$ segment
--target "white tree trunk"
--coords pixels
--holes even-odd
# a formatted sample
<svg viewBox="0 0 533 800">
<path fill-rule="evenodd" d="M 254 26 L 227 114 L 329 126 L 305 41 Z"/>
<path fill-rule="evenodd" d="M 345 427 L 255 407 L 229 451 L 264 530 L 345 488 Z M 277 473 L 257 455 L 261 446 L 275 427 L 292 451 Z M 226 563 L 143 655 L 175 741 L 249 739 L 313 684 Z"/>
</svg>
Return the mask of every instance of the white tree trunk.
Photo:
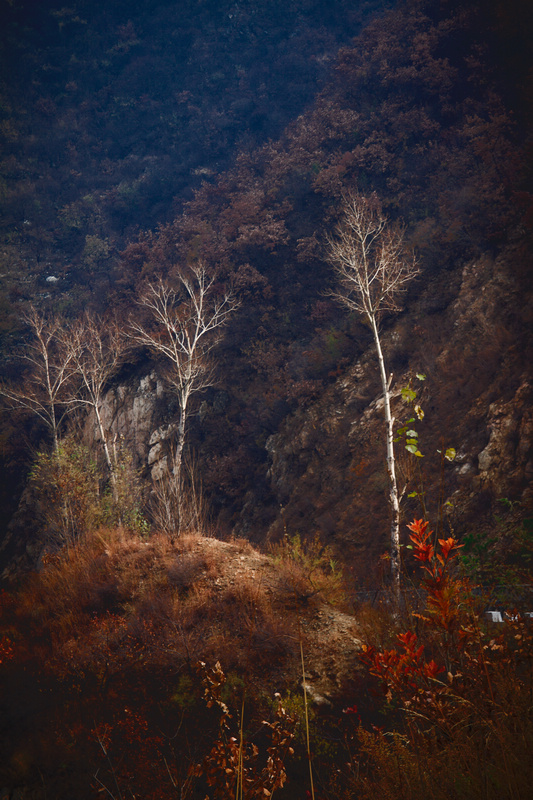
<svg viewBox="0 0 533 800">
<path fill-rule="evenodd" d="M 100 412 L 98 400 L 94 405 L 95 414 L 98 428 L 102 442 L 106 461 L 110 475 L 111 486 L 113 494 L 113 499 L 117 501 L 116 471 L 114 461 L 111 455 L 107 438 Z"/>
<path fill-rule="evenodd" d="M 340 286 L 335 296 L 352 311 L 362 313 L 369 321 L 373 331 L 378 357 L 384 400 L 386 428 L 387 460 L 391 509 L 391 568 L 392 584 L 397 606 L 400 600 L 400 553 L 399 530 L 400 503 L 395 472 L 393 419 L 390 408 L 390 379 L 386 373 L 377 324 L 378 315 L 384 312 L 396 312 L 400 310 L 399 297 L 419 272 L 414 257 L 404 248 L 404 232 L 402 226 L 394 226 L 386 230 L 387 223 L 375 195 L 369 198 L 354 194 L 345 196 L 344 203 L 344 215 L 337 228 L 337 236 L 330 241 L 330 259 L 338 274 Z"/>
<path fill-rule="evenodd" d="M 375 316 L 371 316 L 370 318 L 376 346 L 380 370 L 384 400 L 384 411 L 387 430 L 387 448 L 386 452 L 391 510 L 391 549 L 390 554 L 392 587 L 397 607 L 400 601 L 400 577 L 401 573 L 400 554 L 400 504 L 395 470 L 393 418 L 391 414 L 390 401 L 390 380 L 386 373 L 385 364 L 380 342 L 379 333 Z"/>
<path fill-rule="evenodd" d="M 147 292 L 140 301 L 151 313 L 159 329 L 166 332 L 165 338 L 133 321 L 131 327 L 138 343 L 165 357 L 170 360 L 169 383 L 177 395 L 180 409 L 176 446 L 173 458 L 172 473 L 167 484 L 172 489 L 170 493 L 177 499 L 177 533 L 184 528 L 188 502 L 184 496 L 183 461 L 187 422 L 188 406 L 191 395 L 213 385 L 213 370 L 208 355 L 218 340 L 216 329 L 224 325 L 228 317 L 239 306 L 230 290 L 217 298 L 211 296 L 215 283 L 215 274 L 208 275 L 203 262 L 189 267 L 185 273 L 178 276 L 181 286 L 177 291 L 161 280 L 156 284 L 149 284 Z"/>
<path fill-rule="evenodd" d="M 187 405 L 180 407 L 180 418 L 178 426 L 176 448 L 173 468 L 177 499 L 177 509 L 178 513 L 177 528 L 178 534 L 181 533 L 183 526 L 183 512 L 184 506 L 182 473 L 183 453 L 185 441 L 186 429 Z"/>
<path fill-rule="evenodd" d="M 174 485 L 176 490 L 178 519 L 177 522 L 177 531 L 178 535 L 182 532 L 184 521 L 184 514 L 185 504 L 183 478 L 183 457 L 185 442 L 188 413 L 188 405 L 191 393 L 191 379 L 189 374 L 183 384 L 180 399 L 180 417 L 177 432 L 177 439 L 173 465 Z"/>
</svg>

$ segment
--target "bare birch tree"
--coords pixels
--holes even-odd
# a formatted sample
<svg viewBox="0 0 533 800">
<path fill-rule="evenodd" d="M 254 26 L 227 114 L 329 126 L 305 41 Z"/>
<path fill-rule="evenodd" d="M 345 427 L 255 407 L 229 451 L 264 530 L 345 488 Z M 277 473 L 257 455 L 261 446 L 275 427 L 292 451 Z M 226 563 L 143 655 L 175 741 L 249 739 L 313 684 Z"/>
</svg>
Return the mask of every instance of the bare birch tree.
<svg viewBox="0 0 533 800">
<path fill-rule="evenodd" d="M 24 320 L 29 327 L 32 339 L 21 356 L 30 366 L 29 373 L 20 385 L 1 383 L 0 392 L 11 404 L 26 409 L 34 414 L 44 423 L 51 433 L 54 453 L 58 452 L 62 423 L 66 414 L 72 409 L 76 391 L 73 379 L 75 372 L 73 353 L 64 343 L 65 320 L 60 316 L 48 317 L 40 313 L 33 305 L 24 315 Z"/>
<path fill-rule="evenodd" d="M 351 310 L 363 314 L 368 321 L 372 330 L 377 353 L 384 401 L 384 410 L 386 426 L 386 455 L 389 480 L 389 494 L 392 513 L 390 537 L 391 541 L 391 576 L 394 594 L 398 603 L 400 595 L 400 502 L 395 467 L 394 444 L 394 418 L 391 413 L 390 394 L 392 375 L 387 374 L 380 338 L 380 320 L 386 312 L 392 313 L 400 311 L 399 299 L 408 284 L 419 272 L 414 257 L 406 252 L 403 229 L 389 225 L 381 211 L 376 197 L 367 198 L 357 195 L 345 197 L 343 216 L 337 228 L 336 236 L 329 240 L 329 256 L 338 276 L 338 291 L 333 294 L 337 299 Z"/>
<path fill-rule="evenodd" d="M 131 326 L 136 342 L 165 359 L 164 377 L 176 395 L 179 407 L 179 416 L 173 464 L 174 489 L 177 497 L 177 532 L 183 524 L 183 457 L 191 397 L 214 383 L 214 366 L 210 353 L 220 338 L 220 329 L 239 305 L 231 291 L 225 290 L 220 294 L 216 294 L 215 275 L 209 275 L 203 261 L 198 263 L 179 274 L 177 288 L 162 280 L 149 285 L 139 302 L 149 313 L 152 325 L 145 325 L 133 320 Z"/>
<path fill-rule="evenodd" d="M 116 466 L 109 440 L 109 433 L 104 424 L 102 409 L 105 392 L 110 379 L 115 375 L 123 362 L 128 341 L 123 331 L 115 320 L 103 319 L 87 312 L 63 332 L 63 343 L 80 385 L 80 391 L 73 403 L 89 408 L 94 414 L 97 428 L 110 476 L 111 484 L 115 501 L 117 484 Z"/>
</svg>

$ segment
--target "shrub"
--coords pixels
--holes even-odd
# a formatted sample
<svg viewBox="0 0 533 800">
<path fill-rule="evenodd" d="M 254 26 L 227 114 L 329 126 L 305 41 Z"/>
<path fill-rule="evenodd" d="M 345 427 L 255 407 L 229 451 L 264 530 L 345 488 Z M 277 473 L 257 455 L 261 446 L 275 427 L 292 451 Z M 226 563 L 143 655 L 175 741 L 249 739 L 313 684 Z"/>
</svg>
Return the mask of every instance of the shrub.
<svg viewBox="0 0 533 800">
<path fill-rule="evenodd" d="M 281 697 L 276 695 L 277 703 L 273 721 L 263 721 L 263 726 L 269 729 L 271 740 L 270 746 L 266 748 L 266 758 L 261 759 L 259 749 L 256 744 L 245 739 L 244 727 L 244 700 L 239 722 L 235 725 L 234 716 L 222 699 L 222 689 L 227 679 L 218 661 L 213 669 L 208 669 L 203 661 L 198 666 L 204 688 L 204 696 L 208 708 L 217 708 L 220 714 L 218 735 L 209 753 L 195 769 L 196 776 L 204 775 L 212 792 L 211 796 L 220 800 L 252 800 L 269 797 L 278 789 L 282 788 L 286 780 L 285 759 L 294 753 L 292 743 L 296 719 L 289 714 L 281 701 Z"/>
<path fill-rule="evenodd" d="M 378 796 L 397 800 L 427 798 L 525 798 L 530 796 L 533 767 L 530 756 L 533 739 L 533 721 L 531 713 L 533 633 L 529 619 L 510 610 L 501 633 L 487 628 L 472 583 L 457 576 L 457 557 L 460 545 L 452 538 L 434 540 L 427 521 L 417 520 L 410 525 L 414 556 L 423 570 L 422 588 L 426 596 L 424 613 L 414 615 L 420 625 L 418 633 L 409 630 L 397 636 L 397 646 L 387 651 L 365 646 L 362 658 L 384 690 L 387 710 L 399 712 L 400 721 L 392 731 L 366 731 L 360 726 L 357 733 L 362 752 L 358 765 L 367 767 L 355 778 L 355 768 L 352 775 L 361 798 Z"/>
<path fill-rule="evenodd" d="M 344 580 L 341 568 L 334 559 L 330 548 L 322 543 L 317 533 L 311 540 L 303 540 L 298 533 L 291 536 L 285 535 L 283 541 L 272 547 L 273 558 L 279 566 L 279 579 L 281 592 L 285 594 L 288 600 L 305 605 L 319 600 L 340 603 L 344 600 Z"/>
<path fill-rule="evenodd" d="M 70 436 L 65 438 L 59 445 L 57 452 L 48 453 L 44 452 L 39 453 L 30 477 L 31 484 L 38 498 L 42 503 L 46 539 L 54 545 L 63 544 L 72 545 L 89 529 L 96 527 L 102 520 L 102 511 L 100 503 L 99 476 L 97 465 L 89 450 Z"/>
</svg>

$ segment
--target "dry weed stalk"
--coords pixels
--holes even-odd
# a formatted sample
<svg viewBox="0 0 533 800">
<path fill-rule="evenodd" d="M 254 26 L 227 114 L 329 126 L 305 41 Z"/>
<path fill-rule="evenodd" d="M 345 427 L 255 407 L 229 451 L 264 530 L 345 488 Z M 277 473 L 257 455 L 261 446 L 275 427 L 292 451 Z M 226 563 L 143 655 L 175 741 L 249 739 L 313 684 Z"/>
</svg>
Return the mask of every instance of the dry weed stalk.
<svg viewBox="0 0 533 800">
<path fill-rule="evenodd" d="M 309 605 L 322 599 L 334 604 L 342 603 L 344 599 L 344 581 L 342 571 L 334 559 L 330 548 L 322 544 L 317 534 L 309 541 L 303 541 L 299 534 L 289 536 L 286 532 L 282 541 L 271 548 L 272 555 L 279 568 L 278 582 L 280 591 L 298 605 Z"/>
<path fill-rule="evenodd" d="M 152 486 L 150 507 L 152 520 L 156 529 L 169 537 L 170 543 L 174 543 L 177 536 L 190 532 L 207 535 L 209 530 L 209 514 L 207 501 L 204 494 L 195 463 L 189 458 L 183 459 L 182 474 L 179 478 L 176 447 L 170 459 L 170 467 L 167 467 L 160 479 L 154 481 Z"/>
<path fill-rule="evenodd" d="M 210 670 L 204 662 L 199 662 L 198 667 L 204 689 L 204 697 L 208 708 L 217 707 L 220 713 L 218 736 L 210 752 L 201 763 L 196 765 L 195 772 L 196 776 L 204 775 L 209 786 L 213 788 L 213 797 L 217 800 L 262 800 L 266 797 L 271 798 L 276 790 L 283 787 L 286 781 L 285 760 L 294 752 L 292 746 L 296 721 L 283 706 L 280 696 L 276 695 L 277 708 L 272 722 L 263 721 L 263 725 L 269 729 L 272 744 L 266 748 L 266 764 L 262 767 L 258 764 L 260 753 L 256 744 L 244 742 L 243 718 L 241 713 L 238 736 L 232 735 L 232 722 L 233 716 L 222 699 L 222 688 L 227 679 L 218 661 Z"/>
</svg>

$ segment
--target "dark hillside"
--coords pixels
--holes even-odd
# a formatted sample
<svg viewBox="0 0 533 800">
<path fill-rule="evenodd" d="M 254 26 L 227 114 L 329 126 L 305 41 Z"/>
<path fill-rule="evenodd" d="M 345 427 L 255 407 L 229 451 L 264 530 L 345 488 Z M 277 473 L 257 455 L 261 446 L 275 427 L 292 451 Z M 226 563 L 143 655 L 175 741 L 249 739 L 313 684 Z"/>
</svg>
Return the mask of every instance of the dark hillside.
<svg viewBox="0 0 533 800">
<path fill-rule="evenodd" d="M 235 4 L 231 2 L 74 3 L 66 7 L 59 3 L 19 1 L 3 5 L 0 43 L 2 114 L 0 174 L 2 178 L 1 214 L 5 264 L 1 272 L 11 273 L 5 288 L 25 284 L 16 273 L 17 259 L 27 262 L 23 274 L 56 274 L 78 288 L 106 284 L 106 276 L 118 250 L 133 234 L 172 218 L 201 182 L 233 163 L 236 149 L 254 146 L 279 135 L 289 121 L 309 104 L 329 73 L 340 45 L 349 41 L 367 16 L 384 3 L 366 3 L 359 9 L 342 0 L 326 5 L 306 1 Z"/>
<path fill-rule="evenodd" d="M 20 369 L 11 359 L 21 342 L 20 309 L 28 301 L 76 314 L 88 301 L 104 309 L 120 251 L 138 233 L 172 219 L 203 181 L 215 181 L 218 172 L 232 163 L 240 147 L 253 148 L 274 137 L 310 103 L 331 72 L 340 44 L 347 43 L 369 17 L 383 9 L 384 2 L 347 3 L 343 0 L 323 5 L 309 1 L 256 3 L 160 2 L 63 3 L 20 0 L 0 3 L 0 340 L 2 372 L 11 379 Z M 2 415 L 2 469 L 5 475 L 0 493 L 4 525 L 18 501 L 27 467 L 24 422 L 8 413 Z M 30 448 L 37 446 L 38 432 L 29 427 Z M 124 306 L 123 299 L 115 293 L 113 302 Z"/>
<path fill-rule="evenodd" d="M 281 505 L 292 531 L 319 532 L 341 543 L 355 535 L 358 568 L 366 569 L 365 542 L 381 550 L 375 527 L 386 530 L 387 509 L 379 414 L 372 414 L 380 392 L 369 331 L 360 319 L 343 314 L 327 296 L 333 280 L 324 245 L 337 220 L 343 191 L 376 192 L 389 218 L 402 221 L 423 271 L 411 289 L 401 316 L 383 320 L 385 352 L 398 392 L 421 370 L 428 376 L 424 385 L 427 491 L 448 499 L 460 487 L 454 524 L 467 526 L 481 505 L 488 513 L 500 495 L 528 504 L 531 454 L 528 408 L 531 244 L 531 73 L 527 59 L 531 12 L 520 3 L 405 2 L 371 19 L 379 5 L 365 4 L 352 14 L 339 2 L 324 16 L 322 6 L 303 3 L 244 9 L 193 4 L 177 21 L 173 4 L 125 7 L 36 8 L 30 23 L 16 4 L 8 10 L 4 57 L 15 65 L 8 97 L 14 106 L 4 130 L 11 131 L 6 161 L 19 194 L 36 203 L 38 227 L 8 189 L 5 199 L 15 217 L 7 220 L 4 276 L 13 310 L 26 298 L 63 307 L 71 314 L 90 299 L 98 307 L 108 304 L 126 318 L 146 281 L 200 257 L 234 285 L 242 301 L 217 354 L 218 383 L 203 396 L 188 436 L 202 483 L 221 531 L 238 530 L 259 541 L 282 530 Z M 440 440 L 454 446 L 459 455 L 446 488 L 438 491 Z M 176 421 L 171 397 L 159 418 L 142 420 L 144 460 L 153 429 Z M 20 89 L 30 74 L 22 55 L 30 48 L 40 66 L 26 102 Z M 6 462 L 19 457 L 13 427 L 4 434 Z M 147 367 L 138 355 L 123 381 L 138 381 Z M 41 23 L 47 48 L 31 49 Z M 10 346 L 17 319 L 15 312 L 4 340 Z M 43 277 L 53 270 L 61 280 L 49 285 Z M 365 19 L 367 23 L 351 43 L 349 37 Z M 27 182 L 15 178 L 23 162 Z M 142 434 L 125 430 L 132 441 Z M 118 413 L 110 396 L 110 415 Z"/>
<path fill-rule="evenodd" d="M 530 800 L 532 775 L 533 351 L 531 346 L 533 241 L 533 8 L 528 0 L 284 0 L 154 0 L 110 3 L 0 0 L 0 510 L 0 800 L 91 800 L 102 796 L 151 800 L 305 800 Z M 330 250 L 347 197 L 390 225 L 389 250 L 403 236 L 409 282 L 398 306 L 375 311 L 341 307 Z M 386 461 L 387 391 L 400 494 L 398 568 L 391 543 L 391 457 Z M 380 375 L 376 356 L 381 346 L 387 366 Z"/>
<path fill-rule="evenodd" d="M 368 503 L 384 524 L 386 514 L 379 426 L 366 431 L 367 448 L 357 439 L 348 444 L 347 431 L 380 394 L 368 330 L 356 319 L 345 318 L 323 294 L 331 287 L 332 273 L 325 261 L 324 237 L 333 226 L 343 190 L 377 191 L 390 217 L 405 220 L 423 272 L 412 289 L 403 316 L 385 322 L 387 355 L 399 389 L 417 369 L 426 372 L 427 434 L 435 459 L 427 458 L 430 486 L 439 474 L 437 451 L 441 439 L 466 445 L 461 458 L 472 464 L 472 480 L 477 471 L 477 456 L 489 439 L 487 412 L 491 402 L 509 403 L 529 374 L 528 320 L 532 317 L 529 291 L 531 224 L 529 143 L 526 126 L 529 92 L 527 76 L 516 69 L 523 34 L 510 21 L 500 30 L 501 7 L 495 4 L 487 16 L 486 6 L 445 4 L 437 15 L 431 3 L 405 4 L 368 26 L 352 46 L 341 50 L 334 77 L 311 108 L 287 129 L 282 138 L 238 159 L 236 167 L 200 189 L 183 214 L 151 240 L 131 245 L 124 253 L 116 290 L 133 290 L 139 273 L 168 270 L 196 254 L 236 277 L 245 301 L 221 355 L 220 388 L 226 397 L 224 414 L 207 414 L 195 430 L 204 484 L 223 518 L 259 539 L 289 500 L 300 474 L 313 466 L 314 483 L 303 485 L 294 522 L 300 530 L 319 530 L 342 537 L 364 518 Z M 523 457 L 511 493 L 518 498 L 528 482 L 529 434 L 523 433 Z M 326 447 L 329 421 L 338 401 L 344 422 Z M 300 421 L 308 416 L 313 428 L 313 444 L 299 445 Z M 283 486 L 275 471 L 282 452 L 292 454 L 283 466 Z M 352 471 L 362 479 L 358 502 L 353 500 Z M 320 488 L 330 468 L 332 489 Z M 358 401 L 341 400 L 348 388 Z M 361 537 L 375 536 L 371 530 L 363 526 Z M 476 294 L 486 290 L 486 303 Z"/>
</svg>

